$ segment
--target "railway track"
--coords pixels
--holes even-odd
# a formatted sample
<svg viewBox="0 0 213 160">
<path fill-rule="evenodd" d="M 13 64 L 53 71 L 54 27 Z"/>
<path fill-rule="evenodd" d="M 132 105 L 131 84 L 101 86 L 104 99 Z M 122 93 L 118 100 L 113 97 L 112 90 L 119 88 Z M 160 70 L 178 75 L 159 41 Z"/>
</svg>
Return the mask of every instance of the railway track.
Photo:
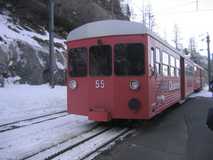
<svg viewBox="0 0 213 160">
<path fill-rule="evenodd" d="M 58 112 L 50 114 L 34 117 L 27 119 L 22 120 L 13 122 L 0 125 L 0 133 L 3 132 L 10 130 L 16 129 L 18 128 L 27 126 L 38 123 L 42 123 L 42 122 L 55 119 L 61 117 L 68 115 L 69 114 L 65 111 L 60 111 L 62 112 Z"/>
<path fill-rule="evenodd" d="M 67 112 L 66 111 L 55 113 L 23 120 L 1 125 L 0 128 L 1 145 L 0 146 L 0 157 L 8 157 L 9 159 L 24 160 L 67 160 L 67 158 L 75 160 L 86 160 L 91 159 L 98 155 L 105 148 L 112 145 L 118 140 L 132 132 L 132 130 L 128 128 L 122 127 L 113 127 L 111 124 L 103 125 L 88 121 L 85 119 L 79 118 L 76 122 L 76 117 L 69 116 Z M 18 143 L 24 144 L 20 149 L 20 151 L 16 150 Z M 24 143 L 29 142 L 33 144 Z M 25 147 L 26 144 L 29 147 Z M 52 134 L 48 136 L 49 133 Z M 52 132 L 48 132 L 52 130 Z M 28 149 L 32 147 L 32 149 Z M 11 154 L 8 153 L 15 153 Z"/>
<path fill-rule="evenodd" d="M 90 130 L 92 131 L 87 132 L 61 143 L 39 152 L 39 153 L 30 156 L 23 159 L 21 160 L 67 160 L 67 158 L 71 159 L 72 160 L 82 160 L 87 159 L 85 160 L 91 159 L 98 155 L 102 149 L 107 147 L 105 146 L 110 146 L 116 143 L 114 142 L 133 132 L 134 131 L 128 128 L 110 127 L 108 127 L 98 126 L 97 128 Z"/>
</svg>

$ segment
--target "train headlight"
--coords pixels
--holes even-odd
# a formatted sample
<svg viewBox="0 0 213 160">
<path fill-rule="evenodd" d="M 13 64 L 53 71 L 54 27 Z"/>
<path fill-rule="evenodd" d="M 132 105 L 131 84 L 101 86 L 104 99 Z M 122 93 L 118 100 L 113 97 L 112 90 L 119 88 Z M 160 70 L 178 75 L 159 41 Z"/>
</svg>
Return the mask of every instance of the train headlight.
<svg viewBox="0 0 213 160">
<path fill-rule="evenodd" d="M 140 87 L 140 82 L 137 80 L 131 80 L 129 84 L 130 89 L 134 90 L 138 90 Z"/>
<path fill-rule="evenodd" d="M 68 82 L 69 87 L 73 90 L 77 88 L 77 81 L 75 80 L 71 80 L 70 82 L 69 80 L 69 84 Z"/>
</svg>

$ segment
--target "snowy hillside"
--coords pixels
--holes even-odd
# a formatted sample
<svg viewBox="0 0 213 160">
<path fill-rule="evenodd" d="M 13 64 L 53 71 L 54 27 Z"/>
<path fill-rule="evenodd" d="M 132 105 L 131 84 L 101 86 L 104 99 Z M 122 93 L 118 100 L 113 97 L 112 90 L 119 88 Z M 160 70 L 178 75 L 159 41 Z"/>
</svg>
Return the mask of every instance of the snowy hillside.
<svg viewBox="0 0 213 160">
<path fill-rule="evenodd" d="M 0 13 L 0 64 L 3 64 L 4 70 L 12 76 L 17 76 L 21 77 L 22 81 L 27 83 L 34 84 L 41 84 L 47 81 L 45 75 L 48 68 L 48 43 L 49 35 L 47 31 L 42 27 L 38 25 L 37 31 L 30 27 L 25 24 L 20 24 L 19 19 L 10 17 L 10 11 L 5 10 Z M 56 65 L 58 70 L 58 82 L 62 84 L 64 80 L 65 58 L 65 49 L 66 51 L 65 39 L 59 38 L 55 38 Z"/>
</svg>

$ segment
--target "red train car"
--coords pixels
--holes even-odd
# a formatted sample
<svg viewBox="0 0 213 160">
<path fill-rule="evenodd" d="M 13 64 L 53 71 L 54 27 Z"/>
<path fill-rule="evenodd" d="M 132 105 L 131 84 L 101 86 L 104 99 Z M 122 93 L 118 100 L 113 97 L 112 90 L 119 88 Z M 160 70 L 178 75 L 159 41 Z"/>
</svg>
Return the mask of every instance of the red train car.
<svg viewBox="0 0 213 160">
<path fill-rule="evenodd" d="M 196 64 L 194 64 L 194 91 L 200 91 L 202 88 L 204 82 L 202 81 L 204 81 L 203 77 L 204 79 L 203 75 L 204 71 L 203 68 Z"/>
<path fill-rule="evenodd" d="M 73 114 L 86 115 L 90 119 L 97 121 L 108 121 L 112 119 L 149 119 L 174 104 L 184 99 L 195 90 L 199 88 L 201 77 L 200 73 L 194 74 L 194 63 L 186 58 L 176 50 L 157 36 L 150 32 L 141 24 L 133 22 L 117 20 L 105 20 L 86 24 L 70 32 L 68 38 L 67 44 L 68 48 L 68 71 L 67 80 L 68 84 L 67 91 L 68 112 Z M 194 81 L 194 75 L 197 81 Z M 201 69 L 197 64 L 197 68 Z"/>
</svg>

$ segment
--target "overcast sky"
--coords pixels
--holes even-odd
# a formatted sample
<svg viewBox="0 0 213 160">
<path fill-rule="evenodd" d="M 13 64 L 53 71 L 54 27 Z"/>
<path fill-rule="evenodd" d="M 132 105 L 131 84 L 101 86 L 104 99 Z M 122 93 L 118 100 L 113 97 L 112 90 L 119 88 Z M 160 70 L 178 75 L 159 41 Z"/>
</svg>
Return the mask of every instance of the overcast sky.
<svg viewBox="0 0 213 160">
<path fill-rule="evenodd" d="M 153 13 L 155 17 L 156 27 L 155 31 L 159 33 L 162 38 L 166 38 L 171 44 L 174 36 L 174 25 L 177 24 L 180 30 L 182 42 L 186 48 L 190 37 L 195 37 L 197 41 L 199 49 L 206 49 L 206 41 L 201 40 L 206 36 L 207 32 L 210 34 L 210 38 L 212 39 L 211 44 L 211 52 L 213 49 L 213 0 L 198 0 L 198 11 L 197 9 L 196 0 L 126 0 L 129 2 L 130 6 L 134 13 L 133 14 L 132 21 L 136 21 L 141 22 L 141 16 L 142 18 L 141 10 L 143 7 L 143 5 L 150 4 L 152 7 Z M 202 54 L 206 54 L 206 51 L 202 53 Z"/>
</svg>

